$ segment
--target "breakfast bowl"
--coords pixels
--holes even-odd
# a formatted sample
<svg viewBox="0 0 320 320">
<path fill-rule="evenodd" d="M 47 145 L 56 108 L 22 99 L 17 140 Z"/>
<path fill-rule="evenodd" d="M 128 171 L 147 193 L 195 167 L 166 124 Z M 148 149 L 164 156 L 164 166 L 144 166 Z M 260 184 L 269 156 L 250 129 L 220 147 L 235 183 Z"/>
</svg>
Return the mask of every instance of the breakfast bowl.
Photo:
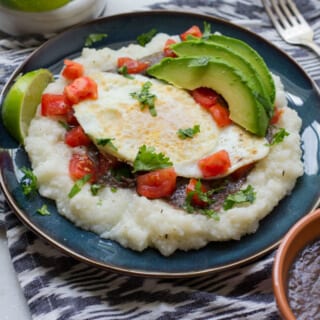
<svg viewBox="0 0 320 320">
<path fill-rule="evenodd" d="M 319 314 L 320 305 L 318 300 L 314 299 L 317 289 L 319 294 L 319 286 L 318 282 L 320 269 L 319 260 L 320 236 L 320 209 L 311 212 L 297 222 L 289 231 L 283 239 L 276 254 L 273 269 L 273 286 L 276 302 L 280 312 L 284 319 L 289 320 L 300 319 L 313 319 L 316 314 Z"/>
<path fill-rule="evenodd" d="M 285 110 L 295 115 L 295 121 L 290 121 L 290 117 L 280 117 L 296 129 L 288 137 L 283 130 L 278 130 L 287 137 L 281 143 L 272 147 L 272 151 L 283 151 L 285 146 L 296 149 L 300 148 L 297 120 L 297 114 L 301 119 L 301 144 L 304 148 L 298 152 L 286 152 L 284 158 L 288 161 L 268 161 L 268 175 L 264 166 L 260 165 L 263 170 L 256 179 L 252 177 L 251 188 L 258 184 L 268 191 L 261 191 L 257 201 L 263 201 L 264 205 L 252 204 L 259 214 L 260 223 L 249 223 L 253 233 L 223 241 L 213 241 L 207 244 L 201 241 L 189 243 L 203 246 L 186 251 L 172 246 L 165 247 L 176 252 L 166 252 L 167 256 L 163 255 L 153 247 L 138 250 L 129 249 L 113 239 L 102 238 L 99 234 L 80 228 L 70 220 L 60 214 L 54 201 L 36 192 L 32 198 L 26 197 L 20 183 L 25 175 L 25 168 L 31 169 L 30 159 L 25 148 L 10 136 L 8 131 L 0 120 L 0 184 L 9 203 L 20 219 L 38 235 L 67 254 L 89 264 L 105 269 L 133 275 L 160 277 L 190 277 L 233 268 L 258 258 L 275 248 L 286 233 L 295 222 L 319 205 L 320 190 L 319 159 L 317 152 L 319 145 L 317 126 L 320 121 L 320 96 L 313 83 L 302 69 L 289 57 L 265 40 L 247 30 L 208 16 L 178 12 L 149 11 L 130 13 L 105 17 L 71 28 L 46 42 L 27 59 L 12 76 L 0 97 L 0 102 L 18 81 L 13 81 L 21 74 L 47 69 L 58 77 L 63 66 L 64 60 L 79 57 L 83 51 L 90 52 L 112 52 L 126 46 L 133 45 L 140 50 L 147 50 L 152 41 L 145 47 L 137 46 L 137 38 L 149 30 L 156 29 L 164 35 L 178 35 L 194 25 L 200 26 L 209 21 L 213 30 L 241 39 L 261 52 L 271 71 L 282 79 L 288 106 Z M 254 218 L 253 210 L 248 209 L 249 203 L 256 197 L 254 192 L 252 196 L 240 197 L 248 202 L 230 210 L 241 209 L 242 214 L 224 214 L 215 221 L 214 211 L 210 211 L 211 217 L 203 215 L 192 215 L 182 210 L 177 213 L 189 219 L 199 218 L 204 227 L 200 229 L 217 238 L 217 233 L 211 231 L 220 225 L 230 238 L 230 228 L 222 227 L 223 220 L 232 218 L 232 226 L 236 232 L 241 224 L 234 222 L 233 217 L 240 219 L 247 225 L 249 219 Z M 139 208 L 147 208 L 149 212 L 147 221 L 154 224 L 156 228 L 151 230 L 160 230 L 159 226 L 165 226 L 174 232 L 182 228 L 172 228 L 172 214 L 166 214 L 164 219 L 162 209 L 151 210 L 150 200 L 137 195 L 135 189 L 129 190 L 118 188 L 104 188 L 108 193 L 108 200 L 125 193 L 144 203 Z M 74 187 L 68 173 L 68 157 L 64 163 L 65 177 L 69 183 L 56 183 L 60 191 L 54 194 L 67 196 L 77 207 L 80 199 L 84 201 L 83 209 L 89 203 L 78 193 L 68 195 Z M 110 210 L 117 207 L 113 205 L 106 205 L 93 195 L 87 185 L 81 190 L 87 194 L 96 208 L 113 217 Z M 274 174 L 291 189 L 293 185 L 286 182 L 299 175 L 293 191 L 279 202 L 275 199 L 285 195 L 284 188 L 275 187 L 274 180 L 269 178 Z M 170 131 L 177 143 L 188 142 L 188 148 L 181 147 L 180 150 L 188 150 L 193 156 L 199 148 L 190 146 L 197 140 L 184 140 L 178 134 L 180 127 Z M 56 170 L 61 167 L 61 152 L 55 152 L 44 143 L 47 151 L 42 154 L 58 156 L 58 164 L 50 167 L 55 171 L 50 177 L 56 177 Z M 159 244 L 172 238 L 161 228 L 161 237 L 155 236 L 155 232 L 149 233 Z M 136 103 L 135 98 L 142 88 L 141 86 L 121 96 L 129 98 L 131 102 Z M 59 138 L 65 137 L 66 129 L 61 123 L 55 122 Z M 110 146 L 112 132 L 97 140 L 105 146 Z M 155 119 L 148 108 L 143 108 L 141 114 L 149 120 Z M 85 47 L 88 39 L 97 34 L 103 37 Z M 131 210 L 130 219 L 122 219 L 126 223 L 133 220 L 131 216 L 147 210 Z M 194 227 L 193 231 L 198 236 L 199 222 L 187 224 Z M 132 201 L 116 201 L 120 206 L 128 204 L 133 208 Z M 101 61 L 104 68 L 106 62 L 117 61 L 102 57 Z M 260 207 L 269 215 L 262 220 Z M 40 145 L 29 141 L 28 146 L 35 147 Z M 177 232 L 178 237 L 186 236 L 186 232 Z M 148 233 L 142 232 L 142 236 L 149 241 Z M 186 245 L 186 241 L 175 241 L 176 244 Z M 293 166 L 293 154 L 299 166 Z M 168 128 L 156 122 L 157 128 Z M 137 111 L 140 116 L 140 107 L 129 109 Z M 125 228 L 130 231 L 127 236 L 133 235 L 132 228 Z M 129 84 L 129 79 L 123 76 L 122 80 Z M 156 200 L 151 203 L 156 206 L 161 200 Z M 130 212 L 127 210 L 119 210 L 119 214 Z M 140 239 L 140 237 L 130 237 L 130 241 Z M 152 214 L 157 214 L 159 218 L 151 219 Z M 62 185 L 68 189 L 61 193 Z M 253 190 L 246 187 L 246 194 Z M 189 129 L 194 133 L 196 125 Z M 165 113 L 170 123 L 172 118 Z M 41 134 L 42 139 L 50 135 Z M 110 148 L 115 152 L 121 148 Z M 40 128 L 35 122 L 34 129 Z M 294 172 L 290 171 L 295 167 L 299 167 Z M 138 127 L 154 128 L 146 125 Z M 91 210 L 83 210 L 85 215 Z M 146 230 L 145 225 L 138 230 Z M 134 144 L 143 147 L 144 143 Z M 176 209 L 165 204 L 166 208 Z M 264 140 L 261 147 L 266 148 Z M 140 138 L 148 135 L 136 135 Z M 186 112 L 179 112 L 179 117 Z M 213 228 L 207 227 L 210 222 Z M 210 130 L 202 130 L 203 134 Z M 60 146 L 67 147 L 64 142 Z M 139 219 L 143 224 L 145 219 Z M 147 242 L 139 241 L 141 245 Z M 204 143 L 210 139 L 203 139 Z M 50 214 L 46 214 L 45 207 Z M 199 133 L 196 138 L 202 137 Z M 274 191 L 273 196 L 269 191 Z M 137 130 L 131 130 L 136 134 Z"/>
</svg>

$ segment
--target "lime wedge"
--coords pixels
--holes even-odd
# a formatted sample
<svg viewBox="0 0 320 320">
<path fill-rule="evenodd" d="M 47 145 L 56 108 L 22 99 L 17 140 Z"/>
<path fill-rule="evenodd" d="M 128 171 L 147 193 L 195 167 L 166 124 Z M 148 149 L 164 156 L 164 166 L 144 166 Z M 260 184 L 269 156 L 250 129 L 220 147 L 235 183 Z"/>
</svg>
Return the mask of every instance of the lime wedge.
<svg viewBox="0 0 320 320">
<path fill-rule="evenodd" d="M 40 69 L 26 73 L 18 78 L 9 91 L 4 100 L 2 107 L 2 114 L 3 124 L 11 135 L 18 141 L 23 144 L 31 120 L 34 116 L 37 108 L 41 100 L 42 93 L 50 81 L 52 81 L 53 77 L 49 70 L 45 69 Z"/>
<path fill-rule="evenodd" d="M 0 5 L 3 5 L 12 9 L 24 11 L 35 12 L 40 12 L 53 10 L 61 7 L 71 1 L 69 0 L 50 0 L 52 1 L 44 0 L 0 0 Z"/>
</svg>

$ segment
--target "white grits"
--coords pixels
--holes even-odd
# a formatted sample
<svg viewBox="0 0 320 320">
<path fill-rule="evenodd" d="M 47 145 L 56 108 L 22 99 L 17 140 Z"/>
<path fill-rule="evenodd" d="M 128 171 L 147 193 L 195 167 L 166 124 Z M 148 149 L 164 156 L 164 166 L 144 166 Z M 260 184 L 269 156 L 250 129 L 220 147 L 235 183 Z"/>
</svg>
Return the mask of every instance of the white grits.
<svg viewBox="0 0 320 320">
<path fill-rule="evenodd" d="M 253 233 L 257 230 L 260 220 L 270 213 L 280 200 L 291 192 L 295 184 L 297 178 L 303 174 L 303 168 L 301 160 L 300 138 L 299 133 L 301 121 L 296 112 L 286 106 L 285 95 L 279 78 L 275 77 L 277 89 L 277 106 L 282 107 L 284 111 L 278 126 L 287 130 L 290 134 L 280 143 L 273 146 L 267 157 L 259 161 L 248 177 L 245 185 L 252 185 L 256 193 L 256 201 L 250 205 L 239 206 L 226 211 L 221 211 L 219 221 L 200 214 L 192 214 L 174 208 L 162 200 L 149 200 L 138 195 L 130 189 L 117 188 L 117 192 L 113 192 L 107 187 L 101 190 L 97 196 L 92 195 L 88 184 L 73 198 L 68 198 L 68 194 L 75 182 L 69 176 L 68 164 L 73 150 L 64 143 L 65 129 L 55 120 L 48 117 L 41 117 L 38 113 L 31 123 L 25 145 L 31 160 L 34 173 L 38 178 L 40 195 L 55 200 L 59 212 L 80 227 L 98 233 L 101 237 L 115 240 L 124 246 L 136 250 L 141 251 L 148 247 L 153 247 L 157 249 L 164 255 L 169 255 L 178 249 L 185 250 L 201 248 L 211 241 L 221 241 L 233 239 L 239 240 L 245 234 Z M 118 56 L 129 56 L 133 58 L 140 58 L 162 50 L 164 42 L 169 36 L 161 34 L 153 39 L 146 47 L 131 45 L 127 48 L 116 51 L 107 48 L 100 50 L 84 49 L 82 57 L 76 60 L 83 64 L 88 75 L 98 70 L 108 70 L 114 68 Z M 45 92 L 56 93 L 61 93 L 65 84 L 64 80 L 60 79 L 48 86 Z"/>
</svg>

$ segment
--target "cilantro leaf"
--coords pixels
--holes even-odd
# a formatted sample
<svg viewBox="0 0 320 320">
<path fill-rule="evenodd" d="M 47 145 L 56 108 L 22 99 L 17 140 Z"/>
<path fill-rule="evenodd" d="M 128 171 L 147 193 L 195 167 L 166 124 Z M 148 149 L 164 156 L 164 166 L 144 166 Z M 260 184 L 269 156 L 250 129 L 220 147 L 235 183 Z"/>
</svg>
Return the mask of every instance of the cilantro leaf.
<svg viewBox="0 0 320 320">
<path fill-rule="evenodd" d="M 91 176 L 91 174 L 87 174 L 82 178 L 77 180 L 71 189 L 68 195 L 69 198 L 72 198 L 81 191 L 82 187 L 90 180 Z"/>
<path fill-rule="evenodd" d="M 273 136 L 271 142 L 266 146 L 272 146 L 276 144 L 278 144 L 282 142 L 286 136 L 289 136 L 289 133 L 283 128 L 279 128 L 279 129 Z"/>
<path fill-rule="evenodd" d="M 99 138 L 101 139 L 96 139 L 97 145 L 105 146 L 107 145 L 111 148 L 115 150 L 117 150 L 117 149 L 113 143 L 112 144 L 112 140 L 116 140 L 113 138 Z"/>
<path fill-rule="evenodd" d="M 118 190 L 118 188 L 116 187 L 111 187 L 110 189 L 112 193 L 116 193 Z"/>
<path fill-rule="evenodd" d="M 144 47 L 147 43 L 149 43 L 156 34 L 157 33 L 157 29 L 153 28 L 151 30 L 145 33 L 143 33 L 137 37 L 137 40 L 138 44 Z"/>
<path fill-rule="evenodd" d="M 183 129 L 179 129 L 177 133 L 178 137 L 181 139 L 193 138 L 196 134 L 200 132 L 200 125 L 195 125 L 191 128 Z"/>
<path fill-rule="evenodd" d="M 193 197 L 196 196 L 202 201 L 208 204 L 208 205 L 212 203 L 212 199 L 209 198 L 209 194 L 206 192 L 202 191 L 202 185 L 200 180 L 197 180 L 197 181 L 194 187 L 194 190 L 188 192 L 185 202 L 186 208 L 188 212 L 192 212 L 196 209 L 195 208 L 192 204 Z"/>
<path fill-rule="evenodd" d="M 91 46 L 96 42 L 100 41 L 108 36 L 106 33 L 95 33 L 91 34 L 86 38 L 84 46 L 87 47 Z"/>
<path fill-rule="evenodd" d="M 210 195 L 212 195 L 208 192 L 206 192 L 202 190 L 202 185 L 200 180 L 197 180 L 196 184 L 195 185 L 194 191 L 190 192 L 196 194 L 199 199 L 204 202 L 208 204 L 214 203 L 213 202 L 211 198 L 210 200 Z"/>
<path fill-rule="evenodd" d="M 196 208 L 192 205 L 192 199 L 195 193 L 196 192 L 189 192 L 186 197 L 184 205 L 183 204 L 183 209 L 189 213 L 193 213 L 194 212 Z"/>
<path fill-rule="evenodd" d="M 125 179 L 129 179 L 133 178 L 132 171 L 131 173 L 131 168 L 129 165 L 122 163 L 122 165 L 120 166 L 114 167 L 110 169 L 111 174 L 117 181 L 121 181 Z"/>
<path fill-rule="evenodd" d="M 38 188 L 38 185 L 37 178 L 34 174 L 32 170 L 25 167 L 24 167 L 20 169 L 24 174 L 20 182 L 21 188 L 22 186 L 22 191 L 25 196 L 28 196 L 36 192 Z"/>
<path fill-rule="evenodd" d="M 104 187 L 100 184 L 92 184 L 90 187 L 91 194 L 94 196 L 96 196 L 101 188 Z"/>
<path fill-rule="evenodd" d="M 71 128 L 70 127 L 66 122 L 59 120 L 58 123 L 67 131 L 69 131 Z"/>
<path fill-rule="evenodd" d="M 155 107 L 155 103 L 156 95 L 152 94 L 151 94 L 149 90 L 152 85 L 153 84 L 149 81 L 148 81 L 144 83 L 140 92 L 135 92 L 131 93 L 131 96 L 135 99 L 139 101 L 142 110 L 146 107 L 150 108 L 149 109 L 150 114 L 155 117 L 157 114 Z"/>
<path fill-rule="evenodd" d="M 204 28 L 202 36 L 202 39 L 207 40 L 209 39 L 211 34 L 212 34 L 211 31 L 211 26 L 208 22 L 204 21 Z"/>
<path fill-rule="evenodd" d="M 42 207 L 37 210 L 37 213 L 44 216 L 46 215 L 50 215 L 50 213 L 47 207 L 48 206 L 44 204 Z"/>
<path fill-rule="evenodd" d="M 134 168 L 133 172 L 142 171 L 150 171 L 158 169 L 160 169 L 172 166 L 173 164 L 168 157 L 167 157 L 162 153 L 156 153 L 154 148 L 152 147 L 148 147 L 144 145 L 140 147 L 136 157 L 133 164 L 133 168 Z"/>
<path fill-rule="evenodd" d="M 202 208 L 196 207 L 192 205 L 192 200 L 195 194 L 201 201 L 206 202 L 208 206 L 214 202 L 214 200 L 210 197 L 213 193 L 217 192 L 217 189 L 210 190 L 207 192 L 203 192 L 201 186 L 201 182 L 202 181 L 198 180 L 195 185 L 195 187 L 193 191 L 188 192 L 187 196 L 185 200 L 185 203 L 183 207 L 188 213 L 192 213 L 196 212 L 207 216 L 214 219 L 214 220 L 219 221 L 220 217 L 218 213 L 213 209 L 207 208 Z"/>
<path fill-rule="evenodd" d="M 218 214 L 214 209 L 194 207 L 192 204 L 192 199 L 195 194 L 197 194 L 202 201 L 208 201 L 208 205 L 214 201 L 212 199 L 208 199 L 208 194 L 201 192 L 202 193 L 197 193 L 197 191 L 192 191 L 190 192 L 189 192 L 184 203 L 183 208 L 185 210 L 189 213 L 193 213 L 196 212 L 207 216 L 214 219 L 215 220 L 219 222 L 220 218 Z"/>
<path fill-rule="evenodd" d="M 134 77 L 128 73 L 128 69 L 126 65 L 121 66 L 123 67 L 118 68 L 118 73 L 129 79 L 134 79 Z"/>
<path fill-rule="evenodd" d="M 256 197 L 256 193 L 251 185 L 248 185 L 246 189 L 242 190 L 240 190 L 237 192 L 233 194 L 228 195 L 224 202 L 223 207 L 224 210 L 228 210 L 232 208 L 237 204 L 252 203 L 255 201 Z"/>
<path fill-rule="evenodd" d="M 220 216 L 219 216 L 218 212 L 214 211 L 216 210 L 210 209 L 202 209 L 201 208 L 200 213 L 205 215 L 209 217 L 215 219 L 213 220 L 218 221 L 220 220 Z"/>
</svg>

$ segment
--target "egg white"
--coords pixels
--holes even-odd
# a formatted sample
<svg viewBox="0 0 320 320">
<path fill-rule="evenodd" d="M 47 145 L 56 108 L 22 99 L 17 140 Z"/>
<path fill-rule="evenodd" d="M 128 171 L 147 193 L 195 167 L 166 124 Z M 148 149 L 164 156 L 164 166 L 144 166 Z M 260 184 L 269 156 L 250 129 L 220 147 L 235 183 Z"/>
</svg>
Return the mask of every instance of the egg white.
<svg viewBox="0 0 320 320">
<path fill-rule="evenodd" d="M 154 148 L 157 153 L 162 153 L 171 160 L 178 176 L 186 177 L 203 178 L 202 174 L 198 166 L 198 161 L 222 149 L 227 150 L 232 165 L 224 175 L 228 175 L 243 166 L 264 158 L 269 152 L 266 139 L 257 137 L 247 132 L 239 126 L 233 124 L 224 128 L 219 128 L 209 113 L 198 104 L 194 100 L 186 91 L 140 75 L 130 79 L 118 74 L 103 72 L 98 72 L 90 75 L 98 83 L 98 100 L 85 100 L 74 106 L 75 116 L 85 131 L 101 151 L 110 154 L 127 163 L 133 164 L 139 149 L 143 145 Z M 132 97 L 132 93 L 141 91 L 143 84 L 148 81 L 152 82 L 149 92 L 156 96 L 155 105 L 157 116 L 152 116 L 147 107 L 142 109 L 138 100 Z M 179 129 L 193 128 L 196 124 L 200 126 L 200 132 L 195 134 L 193 138 L 181 139 L 177 133 Z M 102 139 L 107 139 L 113 142 L 103 145 L 98 143 Z"/>
</svg>

